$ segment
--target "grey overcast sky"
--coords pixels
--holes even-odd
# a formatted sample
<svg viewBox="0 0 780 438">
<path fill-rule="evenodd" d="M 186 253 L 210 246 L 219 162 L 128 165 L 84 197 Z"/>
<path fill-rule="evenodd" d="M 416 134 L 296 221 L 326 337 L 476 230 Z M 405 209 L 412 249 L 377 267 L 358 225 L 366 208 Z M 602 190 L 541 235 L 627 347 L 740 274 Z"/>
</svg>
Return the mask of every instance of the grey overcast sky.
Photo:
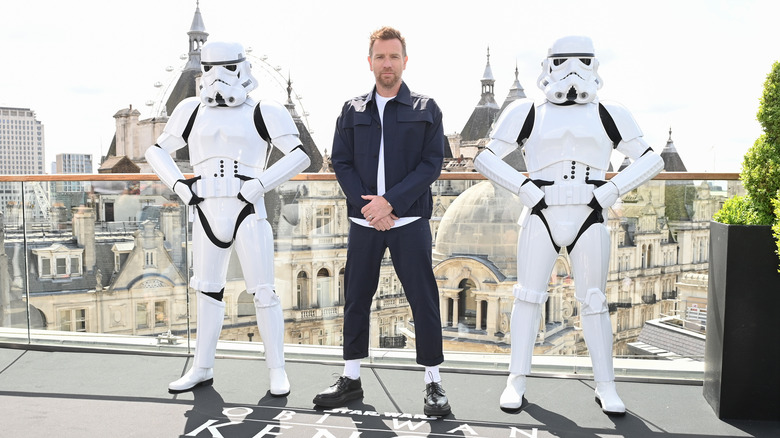
<svg viewBox="0 0 780 438">
<path fill-rule="evenodd" d="M 672 138 L 689 171 L 739 172 L 744 152 L 762 132 L 755 118 L 764 82 L 774 62 L 780 60 L 780 38 L 777 32 L 780 2 L 772 0 L 683 0 L 630 1 L 562 0 L 555 2 L 515 0 L 471 1 L 466 2 L 405 0 L 391 2 L 292 0 L 201 0 L 199 5 L 210 40 L 233 40 L 252 48 L 254 72 L 264 84 L 252 94 L 256 98 L 287 98 L 279 82 L 289 75 L 307 113 L 314 140 L 321 150 L 330 149 L 335 119 L 344 100 L 369 91 L 374 82 L 366 60 L 369 32 L 384 25 L 396 26 L 406 37 L 409 59 L 404 78 L 412 90 L 435 97 L 444 112 L 444 133 L 460 132 L 479 99 L 488 46 L 499 106 L 507 95 L 517 65 L 520 81 L 528 96 L 539 102 L 544 97 L 535 84 L 548 46 L 558 37 L 576 33 L 593 38 L 604 84 L 599 97 L 620 102 L 631 110 L 649 143 L 660 153 L 672 129 Z M 95 162 L 106 153 L 114 132 L 114 113 L 131 105 L 141 111 L 144 118 L 153 116 L 159 105 L 146 106 L 147 101 L 159 101 L 184 63 L 179 56 L 188 52 L 188 32 L 196 6 L 196 0 L 137 0 L 121 2 L 98 0 L 44 0 L 24 2 L 4 2 L 0 9 L 0 40 L 3 44 L 0 72 L 0 105 L 34 109 L 46 130 L 46 170 L 58 152 L 93 153 Z"/>
</svg>

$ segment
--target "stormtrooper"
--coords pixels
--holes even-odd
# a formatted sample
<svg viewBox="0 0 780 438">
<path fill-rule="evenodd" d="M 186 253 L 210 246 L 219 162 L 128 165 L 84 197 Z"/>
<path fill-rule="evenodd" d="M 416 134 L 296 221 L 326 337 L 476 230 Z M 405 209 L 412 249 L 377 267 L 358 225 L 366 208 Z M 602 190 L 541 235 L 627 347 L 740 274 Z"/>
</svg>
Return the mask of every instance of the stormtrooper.
<svg viewBox="0 0 780 438">
<path fill-rule="evenodd" d="M 575 295 L 580 305 L 580 318 L 584 337 L 592 360 L 596 399 L 606 414 L 625 414 L 625 405 L 617 394 L 612 359 L 613 337 L 605 292 L 610 248 L 609 235 L 605 222 L 606 212 L 620 197 L 653 177 L 663 169 L 663 159 L 648 146 L 631 114 L 619 104 L 599 101 L 596 95 L 602 84 L 591 38 L 581 36 L 568 36 L 555 41 L 543 63 L 537 85 L 545 92 L 546 100 L 537 106 L 531 99 L 518 100 L 506 108 L 494 126 L 485 150 L 475 160 L 475 167 L 490 180 L 516 194 L 524 206 L 519 221 L 517 283 L 513 289 L 514 301 L 511 316 L 511 353 L 507 385 L 500 398 L 500 407 L 506 411 L 515 411 L 521 408 L 543 306 L 548 297 L 547 284 L 561 247 L 567 249 L 575 281 Z M 607 181 L 606 174 L 613 148 L 632 159 L 632 164 Z M 522 144 L 529 177 L 525 177 L 502 159 Z"/>
<path fill-rule="evenodd" d="M 169 392 L 177 393 L 213 383 L 213 369 L 216 349 L 225 313 L 223 298 L 230 255 L 234 247 L 240 261 L 248 293 L 253 294 L 258 328 L 264 345 L 266 362 L 270 376 L 270 395 L 277 396 L 289 395 L 290 385 L 284 368 L 283 337 L 283 315 L 279 298 L 274 290 L 273 237 L 264 204 L 264 194 L 301 172 L 311 163 L 302 147 L 295 124 L 286 108 L 270 100 L 255 101 L 247 94 L 259 85 L 251 72 L 251 66 L 240 43 L 208 42 L 201 49 L 202 74 L 200 96 L 183 100 L 175 109 L 155 145 L 147 149 L 145 157 L 162 182 L 176 193 L 191 208 L 193 258 L 190 285 L 197 293 L 197 334 L 193 365 L 183 377 L 169 384 Z M 195 177 L 186 180 L 170 154 L 188 144 Z M 285 155 L 272 166 L 267 165 L 272 146 L 278 149 Z"/>
</svg>

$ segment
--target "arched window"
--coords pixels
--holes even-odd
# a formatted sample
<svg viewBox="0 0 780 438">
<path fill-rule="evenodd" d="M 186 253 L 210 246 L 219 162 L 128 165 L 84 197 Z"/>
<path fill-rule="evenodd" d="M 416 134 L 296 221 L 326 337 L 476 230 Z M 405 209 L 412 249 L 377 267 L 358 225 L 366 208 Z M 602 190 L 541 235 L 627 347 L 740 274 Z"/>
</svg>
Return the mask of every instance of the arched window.
<svg viewBox="0 0 780 438">
<path fill-rule="evenodd" d="M 238 306 L 237 313 L 237 317 L 250 316 L 254 316 L 256 312 L 253 300 L 254 296 L 245 290 L 239 294 L 237 305 Z"/>
<path fill-rule="evenodd" d="M 317 276 L 316 290 L 317 292 L 317 301 L 320 307 L 324 307 L 333 305 L 332 297 L 330 293 L 332 280 L 330 272 L 327 269 L 323 268 L 318 271 Z"/>
<path fill-rule="evenodd" d="M 470 328 L 476 328 L 477 303 L 472 291 L 476 286 L 472 280 L 468 279 L 464 279 L 459 282 L 460 291 L 458 295 L 458 324 L 464 324 Z"/>
<path fill-rule="evenodd" d="M 310 307 L 309 298 L 309 282 L 308 275 L 303 271 L 298 273 L 296 281 L 296 304 L 299 309 L 306 309 Z"/>
<path fill-rule="evenodd" d="M 343 306 L 345 302 L 345 294 L 344 279 L 345 271 L 342 267 L 339 272 L 338 281 L 338 300 L 339 304 Z"/>
<path fill-rule="evenodd" d="M 652 245 L 648 245 L 647 252 L 647 267 L 652 269 L 653 265 L 653 247 Z"/>
<path fill-rule="evenodd" d="M 705 257 L 704 255 L 705 253 L 705 243 L 703 239 L 699 239 L 698 257 L 698 261 L 700 262 L 704 261 Z"/>
</svg>

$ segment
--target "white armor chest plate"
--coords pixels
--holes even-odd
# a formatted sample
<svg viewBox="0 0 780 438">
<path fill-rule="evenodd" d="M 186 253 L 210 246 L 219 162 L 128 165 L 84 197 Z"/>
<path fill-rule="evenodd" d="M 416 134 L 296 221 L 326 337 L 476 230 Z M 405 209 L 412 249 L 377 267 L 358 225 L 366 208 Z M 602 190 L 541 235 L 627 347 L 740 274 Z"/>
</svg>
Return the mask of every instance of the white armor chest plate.
<svg viewBox="0 0 780 438">
<path fill-rule="evenodd" d="M 268 144 L 258 135 L 253 119 L 254 107 L 246 104 L 237 107 L 201 108 L 189 137 L 190 160 L 195 174 L 211 178 L 233 177 L 237 174 L 255 177 L 260 176 L 264 167 Z"/>
<path fill-rule="evenodd" d="M 552 166 L 559 167 L 574 162 L 590 168 L 590 178 L 599 178 L 608 168 L 613 146 L 603 127 L 599 114 L 597 103 L 562 106 L 545 103 L 536 108 L 534 127 L 530 136 L 524 145 L 525 158 L 528 171 L 537 174 Z"/>
</svg>

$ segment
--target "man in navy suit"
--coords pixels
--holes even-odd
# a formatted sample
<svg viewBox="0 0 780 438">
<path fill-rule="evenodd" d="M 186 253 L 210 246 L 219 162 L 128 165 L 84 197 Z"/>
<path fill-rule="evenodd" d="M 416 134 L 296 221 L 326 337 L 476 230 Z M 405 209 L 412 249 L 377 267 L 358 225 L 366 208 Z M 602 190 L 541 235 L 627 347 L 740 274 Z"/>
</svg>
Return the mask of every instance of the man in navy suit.
<svg viewBox="0 0 780 438">
<path fill-rule="evenodd" d="M 338 180 L 346 196 L 350 226 L 345 274 L 345 299 L 343 341 L 344 372 L 337 382 L 314 398 L 314 404 L 326 407 L 341 407 L 347 401 L 363 397 L 360 376 L 360 360 L 368 356 L 370 308 L 379 280 L 381 261 L 387 248 L 412 310 L 416 336 L 417 362 L 425 367 L 426 392 L 424 410 L 428 416 L 444 416 L 450 414 L 450 407 L 441 383 L 438 366 L 443 362 L 441 326 L 438 289 L 432 270 L 432 238 L 429 222 L 432 212 L 431 184 L 439 177 L 443 160 L 445 140 L 442 125 L 442 113 L 433 99 L 410 91 L 401 78 L 407 62 L 405 39 L 394 28 L 384 27 L 371 34 L 368 61 L 376 79 L 372 92 L 346 101 L 337 122 L 332 151 L 332 162 Z"/>
</svg>

